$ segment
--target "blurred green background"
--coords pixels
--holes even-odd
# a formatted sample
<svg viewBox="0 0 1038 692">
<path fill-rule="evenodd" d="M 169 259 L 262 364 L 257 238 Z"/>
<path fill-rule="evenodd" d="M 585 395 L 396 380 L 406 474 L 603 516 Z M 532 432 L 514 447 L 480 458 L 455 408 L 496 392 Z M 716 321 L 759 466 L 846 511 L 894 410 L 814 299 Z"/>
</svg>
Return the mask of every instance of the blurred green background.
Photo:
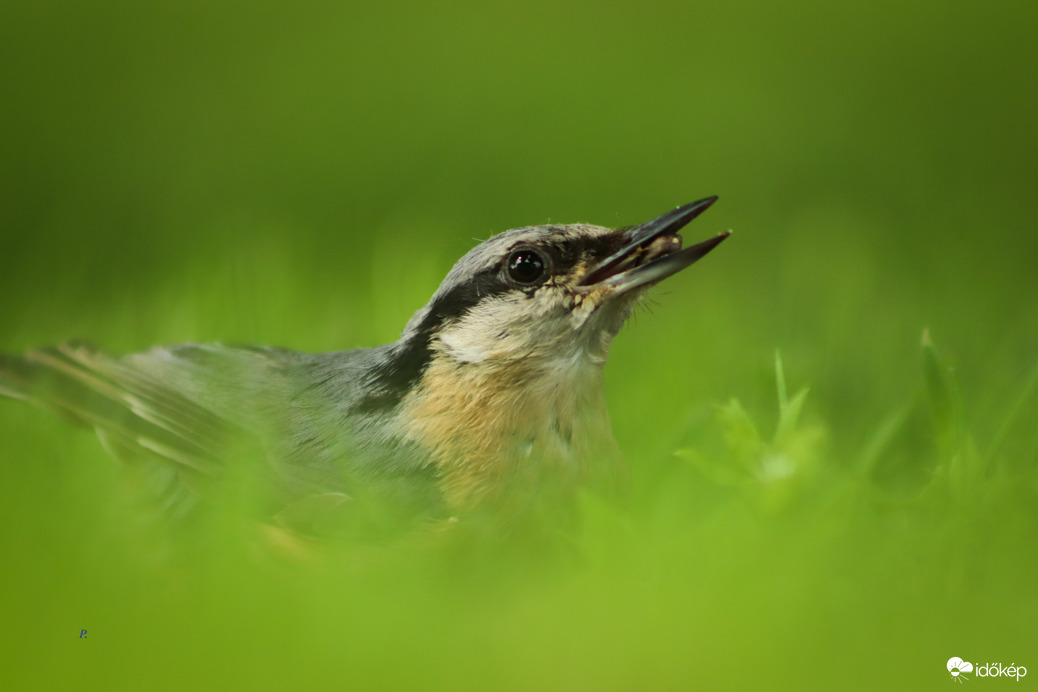
<svg viewBox="0 0 1038 692">
<path fill-rule="evenodd" d="M 14 401 L 0 401 L 0 600 L 4 615 L 0 683 L 5 689 L 276 689 L 338 685 L 348 689 L 927 688 L 948 685 L 947 658 L 1034 667 L 1021 686 L 1038 679 L 1036 501 L 1038 497 L 1038 283 L 1033 278 L 1038 251 L 1038 57 L 1034 48 L 1035 5 L 1024 2 L 574 2 L 485 3 L 63 2 L 7 0 L 0 10 L 0 352 L 83 337 L 117 353 L 184 341 L 256 342 L 318 352 L 392 341 L 456 259 L 478 240 L 508 228 L 551 221 L 628 225 L 712 193 L 722 199 L 685 233 L 692 240 L 732 227 L 736 234 L 702 264 L 668 281 L 618 338 L 605 377 L 615 431 L 632 465 L 634 499 L 622 510 L 587 499 L 582 530 L 566 559 L 476 550 L 367 551 L 344 545 L 305 565 L 261 558 L 230 526 L 217 525 L 203 556 L 169 562 L 133 516 L 118 470 L 91 435 Z"/>
</svg>

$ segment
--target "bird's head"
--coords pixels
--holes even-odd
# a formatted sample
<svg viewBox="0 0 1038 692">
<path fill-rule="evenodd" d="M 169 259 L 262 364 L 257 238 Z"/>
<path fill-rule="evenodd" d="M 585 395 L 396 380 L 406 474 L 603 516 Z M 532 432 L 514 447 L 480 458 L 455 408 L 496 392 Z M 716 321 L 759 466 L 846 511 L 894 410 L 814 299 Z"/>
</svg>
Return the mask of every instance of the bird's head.
<svg viewBox="0 0 1038 692">
<path fill-rule="evenodd" d="M 727 237 L 727 232 L 685 249 L 678 231 L 718 199 L 713 196 L 675 209 L 644 224 L 616 230 L 592 225 L 543 225 L 514 229 L 498 235 L 475 247 L 455 264 L 425 308 L 416 313 L 405 330 L 405 337 L 425 338 L 438 355 L 460 364 L 508 365 L 520 360 L 533 364 L 552 364 L 582 359 L 604 363 L 610 343 L 630 313 L 636 301 L 649 287 L 685 268 L 704 256 Z"/>
</svg>

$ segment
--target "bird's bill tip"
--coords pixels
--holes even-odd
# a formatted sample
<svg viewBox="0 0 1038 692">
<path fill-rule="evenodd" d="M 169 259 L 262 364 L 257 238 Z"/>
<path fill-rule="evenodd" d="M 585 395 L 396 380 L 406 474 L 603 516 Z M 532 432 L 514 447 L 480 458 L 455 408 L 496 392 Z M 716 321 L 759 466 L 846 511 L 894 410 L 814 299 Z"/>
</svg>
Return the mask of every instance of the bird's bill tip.
<svg viewBox="0 0 1038 692">
<path fill-rule="evenodd" d="M 709 252 L 729 235 L 730 231 L 688 248 L 681 249 L 681 237 L 677 232 L 716 202 L 718 197 L 713 195 L 676 208 L 656 218 L 627 230 L 624 234 L 625 246 L 598 264 L 582 278 L 578 285 L 589 286 L 604 283 L 618 285 L 633 281 L 638 285 L 659 280 L 691 264 Z M 656 272 L 664 267 L 670 271 L 660 274 Z"/>
</svg>

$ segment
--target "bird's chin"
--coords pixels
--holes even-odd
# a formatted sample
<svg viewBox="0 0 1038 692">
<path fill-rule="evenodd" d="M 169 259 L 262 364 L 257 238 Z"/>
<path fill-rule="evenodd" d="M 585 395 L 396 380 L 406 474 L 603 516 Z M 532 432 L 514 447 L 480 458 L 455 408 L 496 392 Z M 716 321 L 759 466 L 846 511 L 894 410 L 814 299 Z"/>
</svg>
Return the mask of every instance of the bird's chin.
<svg viewBox="0 0 1038 692">
<path fill-rule="evenodd" d="M 648 290 L 649 286 L 644 286 L 620 293 L 608 286 L 601 286 L 599 290 L 577 294 L 577 302 L 570 314 L 571 328 L 578 338 L 573 340 L 573 344 L 579 344 L 584 353 L 596 362 L 604 362 L 608 356 L 610 346 L 614 338 L 631 314 L 639 298 Z"/>
</svg>

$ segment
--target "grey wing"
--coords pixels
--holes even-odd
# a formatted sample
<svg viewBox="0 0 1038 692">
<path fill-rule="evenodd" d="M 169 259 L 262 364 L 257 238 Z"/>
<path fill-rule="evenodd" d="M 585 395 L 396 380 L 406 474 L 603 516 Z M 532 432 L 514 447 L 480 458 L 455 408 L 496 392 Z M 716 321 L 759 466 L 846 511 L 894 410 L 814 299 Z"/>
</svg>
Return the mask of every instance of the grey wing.
<svg viewBox="0 0 1038 692">
<path fill-rule="evenodd" d="M 188 344 L 154 349 L 121 357 L 106 354 L 86 344 L 73 343 L 31 351 L 23 356 L 0 356 L 0 393 L 26 400 L 74 422 L 93 427 L 112 454 L 139 467 L 168 510 L 189 510 L 211 481 L 226 474 L 229 465 L 245 457 L 269 493 L 269 509 L 292 524 L 308 523 L 307 517 L 359 502 L 358 491 L 414 509 L 436 506 L 440 500 L 434 472 L 410 446 L 398 444 L 382 431 L 383 417 L 362 413 L 363 388 L 357 386 L 377 349 L 335 354 L 306 354 L 264 347 L 230 347 L 217 344 Z"/>
<path fill-rule="evenodd" d="M 111 356 L 81 343 L 68 343 L 55 348 L 34 350 L 23 356 L 0 356 L 0 394 L 19 397 L 70 420 L 94 427 L 110 451 L 121 460 L 136 465 L 167 510 L 189 510 L 215 479 L 244 458 L 248 461 L 246 473 L 264 485 L 269 509 L 285 524 L 318 524 L 309 517 L 357 513 L 368 497 L 404 507 L 404 514 L 418 514 L 440 503 L 435 471 L 411 445 L 395 441 L 383 432 L 384 416 L 362 413 L 363 388 L 358 385 L 377 350 L 311 355 L 275 349 L 188 343 L 120 357 Z"/>
<path fill-rule="evenodd" d="M 243 367 L 255 367 L 259 354 L 216 346 L 187 345 L 119 357 L 111 356 L 83 343 L 71 343 L 60 346 L 33 350 L 22 356 L 0 356 L 0 394 L 23 399 L 79 424 L 95 428 L 108 449 L 117 457 L 145 469 L 148 482 L 170 508 L 181 508 L 202 485 L 224 474 L 229 443 L 248 438 L 243 417 L 234 415 L 231 403 L 235 394 L 221 391 L 233 380 L 241 381 Z"/>
</svg>

